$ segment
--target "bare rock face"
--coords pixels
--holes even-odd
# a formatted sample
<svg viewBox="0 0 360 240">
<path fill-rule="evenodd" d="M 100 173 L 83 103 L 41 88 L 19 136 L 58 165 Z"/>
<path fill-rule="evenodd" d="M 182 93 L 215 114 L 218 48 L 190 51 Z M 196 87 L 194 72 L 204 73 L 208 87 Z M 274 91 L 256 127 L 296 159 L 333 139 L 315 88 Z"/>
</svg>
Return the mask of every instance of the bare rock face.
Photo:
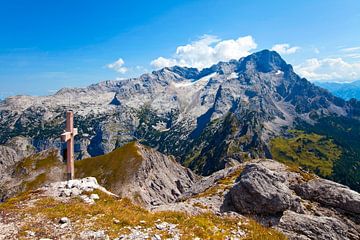
<svg viewBox="0 0 360 240">
<path fill-rule="evenodd" d="M 360 215 L 360 194 L 352 190 L 345 186 L 328 180 L 322 179 L 315 179 L 308 182 L 295 186 L 295 190 L 298 195 L 305 199 L 315 201 L 325 205 L 340 209 L 352 214 Z"/>
<path fill-rule="evenodd" d="M 182 166 L 173 158 L 165 155 L 153 149 L 138 144 L 138 150 L 143 159 L 142 164 L 134 176 L 131 184 L 128 189 L 128 192 L 133 192 L 137 191 L 143 202 L 147 205 L 160 205 L 160 204 L 173 202 L 192 186 L 197 178 L 197 176 L 188 169 Z"/>
<path fill-rule="evenodd" d="M 11 148 L 6 146 L 0 146 L 0 175 L 2 175 L 6 173 L 4 172 L 6 168 L 13 165 L 17 162 L 19 158 L 17 154 L 14 149 Z"/>
<path fill-rule="evenodd" d="M 352 230 L 344 223 L 340 220 L 335 218 L 322 216 L 312 216 L 308 215 L 300 214 L 290 211 L 285 211 L 283 215 L 280 220 L 278 227 L 284 232 L 292 239 L 307 240 L 313 239 L 320 240 L 326 240 L 331 239 L 338 240 L 342 240 L 359 239 L 356 232 Z"/>
<path fill-rule="evenodd" d="M 284 177 L 276 172 L 269 169 L 262 165 L 256 163 L 247 165 L 240 176 L 240 181 L 231 189 L 230 194 L 234 206 L 240 213 L 277 214 L 289 209 L 293 210 L 301 213 L 302 209 L 300 202 L 300 198 L 285 184 L 286 180 Z"/>
<path fill-rule="evenodd" d="M 21 136 L 17 136 L 13 138 L 12 138 L 6 142 L 6 146 L 7 146 L 15 150 L 19 157 L 19 159 L 21 159 L 28 156 L 36 153 L 36 150 L 34 146 L 32 145 L 31 140 L 32 139 L 25 137 Z"/>
</svg>

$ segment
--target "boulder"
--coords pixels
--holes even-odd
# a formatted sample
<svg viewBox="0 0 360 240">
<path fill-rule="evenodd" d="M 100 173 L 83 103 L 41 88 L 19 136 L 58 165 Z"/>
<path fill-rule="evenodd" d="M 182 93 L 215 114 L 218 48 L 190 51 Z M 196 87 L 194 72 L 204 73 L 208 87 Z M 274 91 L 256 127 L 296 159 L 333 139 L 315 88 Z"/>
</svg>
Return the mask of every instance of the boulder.
<svg viewBox="0 0 360 240">
<path fill-rule="evenodd" d="M 303 198 L 306 199 L 318 202 L 324 205 L 329 206 L 340 209 L 352 214 L 359 215 L 360 213 L 360 194 L 352 190 L 345 186 L 328 180 L 322 179 L 313 179 L 313 180 L 294 186 L 294 189 L 297 194 Z"/>
<path fill-rule="evenodd" d="M 308 240 L 312 239 L 321 240 L 351 240 L 360 239 L 356 232 L 347 225 L 341 221 L 337 219 L 332 217 L 318 216 L 314 216 L 296 213 L 292 211 L 285 211 L 279 222 L 277 227 L 287 235 L 291 239 Z"/>
<path fill-rule="evenodd" d="M 298 212 L 302 212 L 302 207 L 300 203 L 300 198 L 296 196 L 290 188 L 284 183 L 286 179 L 280 174 L 267 168 L 260 163 L 253 163 L 247 165 L 241 175 L 239 181 L 229 192 L 231 199 L 233 205 L 238 212 L 245 213 L 268 214 L 276 214 L 281 213 L 286 210 L 291 209 Z"/>
</svg>

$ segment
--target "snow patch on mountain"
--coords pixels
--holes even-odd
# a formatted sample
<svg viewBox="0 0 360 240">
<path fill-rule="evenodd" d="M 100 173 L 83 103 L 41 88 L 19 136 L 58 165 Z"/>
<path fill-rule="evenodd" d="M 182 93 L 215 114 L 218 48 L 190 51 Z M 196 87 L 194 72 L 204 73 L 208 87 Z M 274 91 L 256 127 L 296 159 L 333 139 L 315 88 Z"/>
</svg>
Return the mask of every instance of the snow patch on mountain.
<svg viewBox="0 0 360 240">
<path fill-rule="evenodd" d="M 187 87 L 194 86 L 200 88 L 198 87 L 203 87 L 204 85 L 208 83 L 208 82 L 211 78 L 216 76 L 218 74 L 216 73 L 212 73 L 203 77 L 198 80 L 194 81 L 185 81 L 177 83 L 173 83 L 176 88 Z"/>
</svg>

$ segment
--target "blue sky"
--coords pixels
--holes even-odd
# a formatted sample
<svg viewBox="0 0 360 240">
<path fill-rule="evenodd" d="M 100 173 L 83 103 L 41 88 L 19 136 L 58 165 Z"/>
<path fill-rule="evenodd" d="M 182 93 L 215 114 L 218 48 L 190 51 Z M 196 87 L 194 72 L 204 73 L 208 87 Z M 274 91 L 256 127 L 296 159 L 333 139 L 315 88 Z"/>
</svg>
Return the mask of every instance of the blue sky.
<svg viewBox="0 0 360 240">
<path fill-rule="evenodd" d="M 265 48 L 278 50 L 285 59 L 294 66 L 299 74 L 312 80 L 333 81 L 349 81 L 360 79 L 360 0 L 350 0 L 286 1 L 282 0 L 264 1 L 220 0 L 171 0 L 133 1 L 63 0 L 59 1 L 39 0 L 1 0 L 0 8 L 0 98 L 16 94 L 47 95 L 63 87 L 86 86 L 103 80 L 127 78 L 164 66 L 176 64 L 187 66 L 205 67 L 219 60 L 227 60 L 233 57 L 237 58 Z"/>
</svg>

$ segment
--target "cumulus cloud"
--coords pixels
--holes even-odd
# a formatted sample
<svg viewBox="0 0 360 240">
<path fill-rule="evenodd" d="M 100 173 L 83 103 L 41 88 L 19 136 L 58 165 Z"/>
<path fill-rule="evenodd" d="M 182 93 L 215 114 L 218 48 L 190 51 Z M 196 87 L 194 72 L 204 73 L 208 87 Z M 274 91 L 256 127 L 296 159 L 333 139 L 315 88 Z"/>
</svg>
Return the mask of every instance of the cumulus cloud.
<svg viewBox="0 0 360 240">
<path fill-rule="evenodd" d="M 310 80 L 322 80 L 347 81 L 360 80 L 360 62 L 351 63 L 347 62 L 341 58 L 326 58 L 322 59 L 312 58 L 307 60 L 302 64 L 298 65 L 294 67 L 297 72 L 302 76 Z"/>
<path fill-rule="evenodd" d="M 290 46 L 290 45 L 286 43 L 282 44 L 276 44 L 270 49 L 277 52 L 280 54 L 281 54 L 287 55 L 295 53 L 301 48 L 297 46 L 291 47 Z"/>
<path fill-rule="evenodd" d="M 170 58 L 160 57 L 151 61 L 151 65 L 155 68 L 159 68 L 168 67 L 176 65 L 189 67 L 193 67 L 201 69 L 212 65 L 220 61 L 228 61 L 232 59 L 238 59 L 245 56 L 249 55 L 251 50 L 256 49 L 257 45 L 252 36 L 247 36 L 236 39 L 222 40 L 215 36 L 207 35 L 203 35 L 200 39 L 189 44 L 177 47 L 175 54 Z"/>
<path fill-rule="evenodd" d="M 162 57 L 158 57 L 158 58 L 153 60 L 152 62 L 151 60 L 151 66 L 155 67 L 156 68 L 160 68 L 173 66 L 177 64 L 177 61 L 174 59 L 169 59 Z"/>
<path fill-rule="evenodd" d="M 124 67 L 125 62 L 124 61 L 122 58 L 119 58 L 118 60 L 112 63 L 107 65 L 108 68 L 111 69 L 112 69 L 122 74 L 126 73 L 128 70 L 128 68 Z"/>
</svg>

